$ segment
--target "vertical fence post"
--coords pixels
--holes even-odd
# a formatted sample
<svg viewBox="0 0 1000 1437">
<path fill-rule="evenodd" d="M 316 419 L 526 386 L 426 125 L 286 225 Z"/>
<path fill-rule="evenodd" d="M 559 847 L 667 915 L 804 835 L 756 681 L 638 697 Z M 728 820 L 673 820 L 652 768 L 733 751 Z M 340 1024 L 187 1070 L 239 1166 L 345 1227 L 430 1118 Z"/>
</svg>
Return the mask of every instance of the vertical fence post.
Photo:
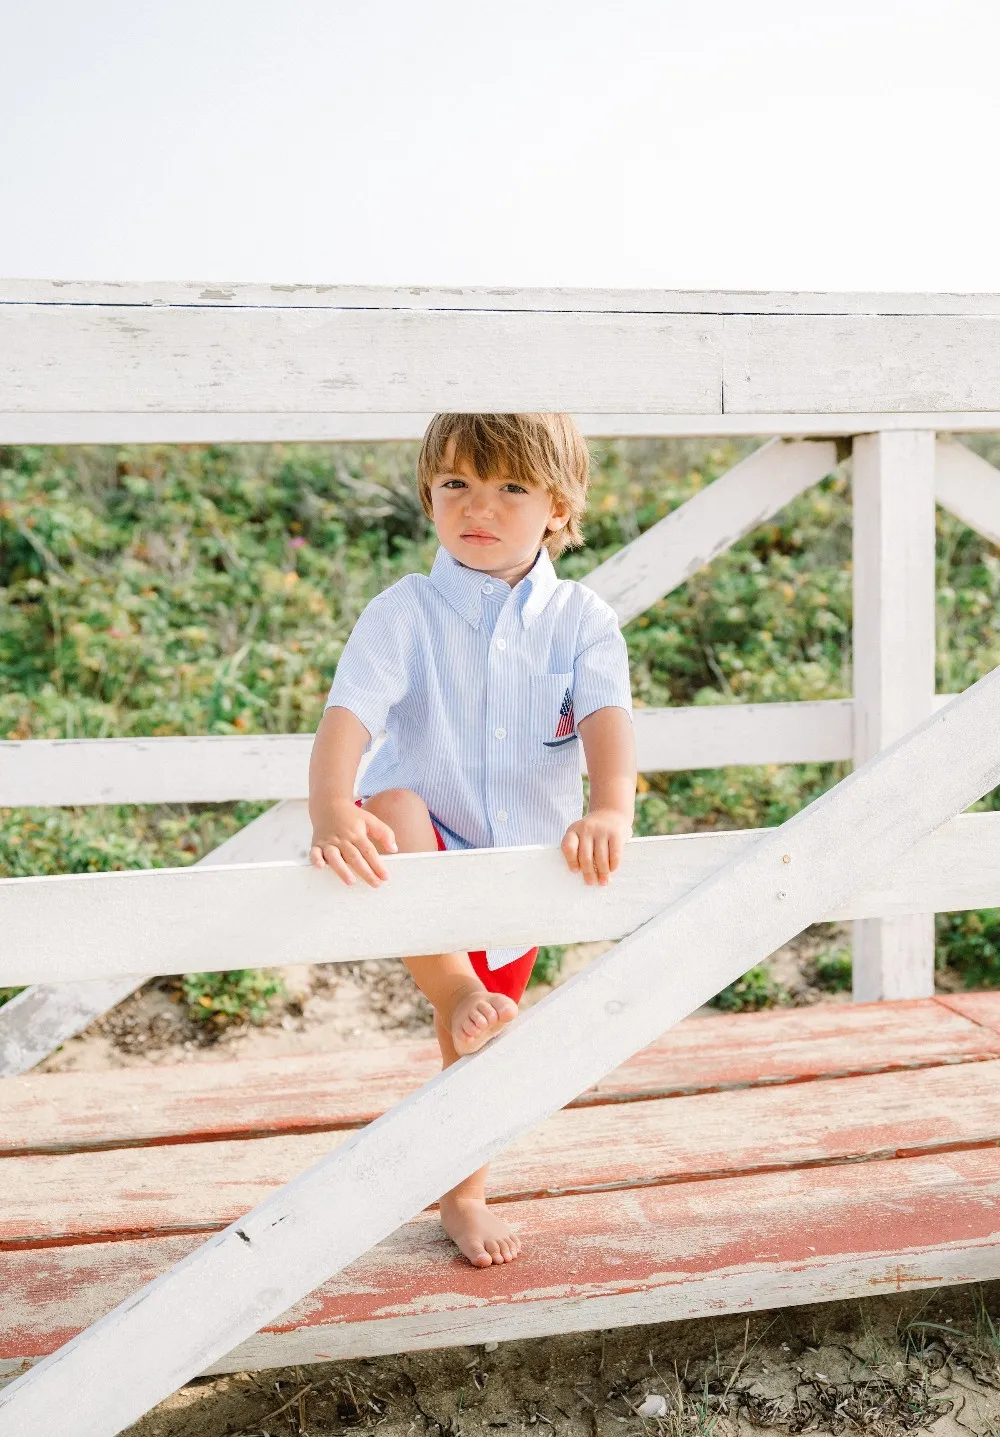
<svg viewBox="0 0 1000 1437">
<path fill-rule="evenodd" d="M 855 437 L 853 444 L 853 605 L 854 763 L 861 764 L 896 740 L 932 712 L 935 684 L 935 568 L 934 431 L 884 431 Z M 918 914 L 857 921 L 853 922 L 853 996 L 855 1001 L 924 997 L 934 992 L 934 914 Z"/>
</svg>

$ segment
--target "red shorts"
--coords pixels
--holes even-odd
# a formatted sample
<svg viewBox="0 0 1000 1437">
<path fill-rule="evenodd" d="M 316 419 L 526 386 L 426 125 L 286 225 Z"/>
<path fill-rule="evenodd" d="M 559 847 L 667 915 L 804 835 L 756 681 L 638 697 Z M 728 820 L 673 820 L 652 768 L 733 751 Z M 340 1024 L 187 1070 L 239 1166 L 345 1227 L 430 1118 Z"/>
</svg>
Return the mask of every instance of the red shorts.
<svg viewBox="0 0 1000 1437">
<path fill-rule="evenodd" d="M 474 972 L 489 992 L 505 994 L 514 1001 L 519 1002 L 525 990 L 539 950 L 536 945 L 520 957 L 496 970 L 490 970 L 487 965 L 485 950 L 470 951 L 469 956 Z M 446 851 L 446 846 L 432 821 L 439 851 Z M 356 806 L 363 806 L 362 800 L 357 799 Z"/>
</svg>

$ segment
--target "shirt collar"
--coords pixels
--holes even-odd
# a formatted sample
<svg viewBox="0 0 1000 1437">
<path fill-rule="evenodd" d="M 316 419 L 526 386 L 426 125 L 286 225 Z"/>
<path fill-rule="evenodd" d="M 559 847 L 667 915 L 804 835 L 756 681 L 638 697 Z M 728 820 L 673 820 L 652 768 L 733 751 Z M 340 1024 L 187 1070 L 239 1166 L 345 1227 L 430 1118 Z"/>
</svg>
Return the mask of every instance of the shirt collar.
<svg viewBox="0 0 1000 1437">
<path fill-rule="evenodd" d="M 490 578 L 479 571 L 463 566 L 442 545 L 437 551 L 429 577 L 431 582 L 458 613 L 475 628 L 480 624 L 483 585 L 489 581 L 506 596 L 512 591 L 504 581 Z M 516 587 L 519 597 L 522 626 L 527 629 L 543 610 L 559 582 L 547 550 L 543 544 L 532 567 Z"/>
</svg>

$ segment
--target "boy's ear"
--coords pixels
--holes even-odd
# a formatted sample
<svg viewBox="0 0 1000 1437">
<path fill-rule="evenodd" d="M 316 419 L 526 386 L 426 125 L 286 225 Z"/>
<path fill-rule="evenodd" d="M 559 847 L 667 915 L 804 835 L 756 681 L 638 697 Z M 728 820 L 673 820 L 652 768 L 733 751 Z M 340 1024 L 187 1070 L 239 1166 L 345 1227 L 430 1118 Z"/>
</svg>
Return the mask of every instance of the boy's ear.
<svg viewBox="0 0 1000 1437">
<path fill-rule="evenodd" d="M 552 512 L 547 522 L 547 529 L 551 532 L 556 532 L 568 523 L 570 516 L 570 511 L 569 506 L 562 506 L 554 505 Z"/>
</svg>

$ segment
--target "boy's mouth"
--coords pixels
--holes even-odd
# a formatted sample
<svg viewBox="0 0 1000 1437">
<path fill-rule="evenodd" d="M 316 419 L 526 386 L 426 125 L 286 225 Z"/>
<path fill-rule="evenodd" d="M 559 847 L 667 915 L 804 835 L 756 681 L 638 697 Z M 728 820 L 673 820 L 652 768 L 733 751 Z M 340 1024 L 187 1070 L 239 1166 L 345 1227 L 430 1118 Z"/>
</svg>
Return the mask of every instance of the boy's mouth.
<svg viewBox="0 0 1000 1437">
<path fill-rule="evenodd" d="M 468 531 L 461 534 L 460 536 L 464 541 L 476 544 L 480 544 L 498 542 L 497 536 L 490 534 L 485 531 Z"/>
</svg>

